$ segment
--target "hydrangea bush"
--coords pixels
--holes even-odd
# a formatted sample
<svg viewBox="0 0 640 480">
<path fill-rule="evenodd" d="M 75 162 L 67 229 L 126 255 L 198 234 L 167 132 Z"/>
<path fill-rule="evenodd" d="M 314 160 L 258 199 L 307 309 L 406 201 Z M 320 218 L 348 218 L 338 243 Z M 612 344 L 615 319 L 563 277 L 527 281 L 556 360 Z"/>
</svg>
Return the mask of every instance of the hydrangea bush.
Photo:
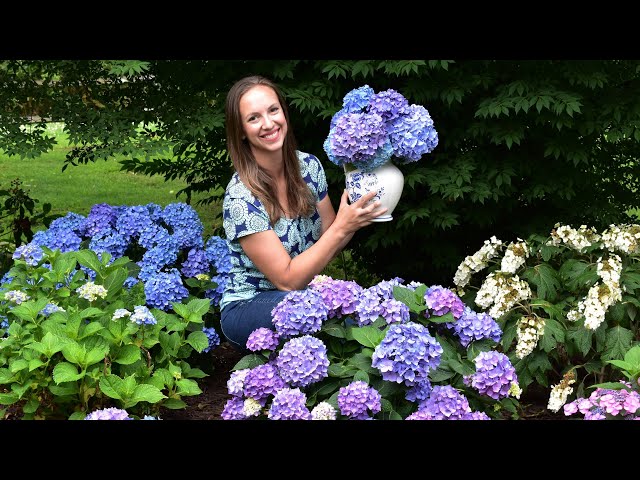
<svg viewBox="0 0 640 480">
<path fill-rule="evenodd" d="M 516 417 L 520 390 L 516 373 L 508 358 L 497 350 L 502 333 L 496 322 L 486 314 L 478 314 L 465 305 L 456 293 L 440 285 L 428 286 L 396 278 L 365 288 L 355 282 L 317 275 L 306 290 L 290 292 L 271 312 L 274 329 L 260 328 L 251 333 L 246 343 L 247 353 L 233 368 L 227 383 L 230 398 L 223 409 L 222 418 L 227 420 L 266 419 L 292 420 L 445 419 L 482 419 Z"/>
<path fill-rule="evenodd" d="M 392 89 L 376 93 L 370 86 L 364 85 L 347 93 L 343 99 L 343 108 L 333 115 L 330 125 L 330 130 L 323 147 L 330 161 L 339 166 L 352 166 L 368 173 L 393 158 L 401 164 L 419 161 L 424 154 L 430 153 L 438 144 L 438 135 L 428 111 L 423 106 L 412 104 L 400 93 Z"/>
<path fill-rule="evenodd" d="M 485 241 L 481 248 L 461 262 L 454 277 L 457 292 L 467 303 L 495 318 L 505 333 L 499 342 L 513 363 L 524 392 L 533 381 L 549 389 L 548 409 L 557 413 L 573 394 L 584 398 L 586 388 L 604 382 L 619 380 L 620 375 L 609 362 L 621 360 L 630 349 L 639 342 L 637 313 L 640 306 L 640 224 L 612 225 L 600 232 L 585 225 L 575 228 L 557 223 L 549 236 L 533 235 L 525 241 L 521 239 L 506 244 L 494 237 Z"/>
<path fill-rule="evenodd" d="M 53 221 L 49 229 L 36 233 L 30 243 L 17 248 L 13 255 L 14 265 L 0 281 L 0 401 L 3 416 L 10 412 L 21 418 L 84 418 L 89 411 L 107 408 L 127 409 L 134 418 L 157 415 L 159 408 L 185 408 L 183 397 L 201 393 L 196 380 L 207 375 L 188 363 L 200 352 L 206 352 L 221 343 L 216 327 L 219 300 L 229 266 L 226 242 L 219 237 L 202 238 L 202 225 L 195 211 L 187 204 L 154 205 L 113 207 L 100 203 L 94 206 L 87 217 L 72 213 Z"/>
</svg>

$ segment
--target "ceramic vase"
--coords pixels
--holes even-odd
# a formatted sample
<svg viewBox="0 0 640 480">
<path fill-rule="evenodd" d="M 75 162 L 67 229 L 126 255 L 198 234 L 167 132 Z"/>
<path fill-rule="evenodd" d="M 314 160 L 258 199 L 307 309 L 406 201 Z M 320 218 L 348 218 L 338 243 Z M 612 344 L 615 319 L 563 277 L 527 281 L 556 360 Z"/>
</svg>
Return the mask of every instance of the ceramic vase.
<svg viewBox="0 0 640 480">
<path fill-rule="evenodd" d="M 372 201 L 379 200 L 383 206 L 388 209 L 384 215 L 380 216 L 373 220 L 375 222 L 384 222 L 393 220 L 392 214 L 400 199 L 404 184 L 404 177 L 399 168 L 394 165 L 390 160 L 379 167 L 369 172 L 364 172 L 350 164 L 344 164 L 346 187 L 351 204 L 370 191 L 377 191 L 376 195 Z"/>
</svg>

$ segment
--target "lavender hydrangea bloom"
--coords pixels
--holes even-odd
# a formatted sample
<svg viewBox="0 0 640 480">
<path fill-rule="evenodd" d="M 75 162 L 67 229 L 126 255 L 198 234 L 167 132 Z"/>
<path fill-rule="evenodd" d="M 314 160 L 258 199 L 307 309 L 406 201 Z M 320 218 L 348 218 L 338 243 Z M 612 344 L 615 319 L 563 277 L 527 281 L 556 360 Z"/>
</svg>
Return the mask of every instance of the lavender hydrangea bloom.
<svg viewBox="0 0 640 480">
<path fill-rule="evenodd" d="M 370 289 L 363 289 L 357 300 L 355 312 L 357 317 L 355 319 L 359 327 L 369 325 L 376 321 L 382 313 L 380 302 L 380 298 L 376 292 L 377 291 Z"/>
<path fill-rule="evenodd" d="M 364 289 L 354 281 L 336 280 L 330 277 L 321 275 L 318 275 L 310 282 L 309 287 L 319 292 L 325 305 L 328 307 L 328 318 L 333 318 L 337 316 L 353 314 L 356 310 L 358 299 Z"/>
<path fill-rule="evenodd" d="M 286 387 L 286 383 L 280 376 L 276 367 L 271 363 L 267 363 L 251 368 L 244 379 L 244 392 L 245 397 L 250 397 L 264 403 L 270 395 L 274 395 L 279 390 Z"/>
<path fill-rule="evenodd" d="M 410 105 L 406 111 L 406 115 L 400 116 L 392 121 L 392 127 L 390 130 L 390 136 L 393 147 L 393 155 L 399 159 L 401 163 L 408 163 L 418 161 L 423 155 L 431 152 L 438 144 L 438 136 L 436 131 L 433 126 L 433 122 L 428 112 L 423 106 L 415 105 Z"/>
<path fill-rule="evenodd" d="M 19 259 L 23 260 L 28 265 L 32 266 L 36 266 L 42 259 L 44 255 L 44 252 L 40 246 L 33 243 L 29 243 L 24 245 L 19 246 L 14 252 L 11 258 L 15 260 Z"/>
<path fill-rule="evenodd" d="M 395 277 L 387 281 L 382 281 L 375 285 L 369 288 L 371 291 L 376 293 L 380 298 L 380 300 L 394 299 L 393 288 L 395 286 L 402 286 L 404 280 L 399 277 Z"/>
<path fill-rule="evenodd" d="M 269 420 L 311 420 L 311 413 L 306 406 L 306 395 L 298 388 L 282 388 L 275 394 L 270 408 L 268 414 Z"/>
<path fill-rule="evenodd" d="M 456 320 L 461 316 L 464 310 L 465 306 L 461 299 L 451 290 L 435 284 L 427 289 L 424 295 L 426 306 L 431 310 L 433 315 L 437 316 L 441 316 L 447 313 L 451 312 Z"/>
<path fill-rule="evenodd" d="M 325 344 L 319 339 L 309 335 L 293 338 L 285 343 L 276 358 L 276 364 L 281 378 L 290 385 L 294 387 L 305 387 L 311 384 L 319 381 L 328 376 L 328 371 L 329 361 L 327 355 L 327 350 Z"/>
<path fill-rule="evenodd" d="M 417 409 L 424 412 L 429 415 L 435 420 L 459 420 L 464 419 L 465 415 L 472 412 L 471 411 L 467 398 L 450 385 L 443 386 L 435 386 L 432 391 L 428 399 L 421 402 Z"/>
<path fill-rule="evenodd" d="M 413 386 L 408 389 L 405 395 L 405 399 L 412 402 L 419 403 L 427 399 L 432 391 L 432 387 L 429 379 L 428 378 L 417 383 Z"/>
<path fill-rule="evenodd" d="M 469 307 L 465 307 L 464 312 L 455 323 L 446 323 L 447 328 L 452 328 L 457 336 L 460 338 L 460 342 L 462 346 L 467 347 L 471 342 L 487 338 L 499 343 L 502 336 L 502 330 L 495 320 L 491 316 L 486 313 L 478 313 L 474 311 Z"/>
<path fill-rule="evenodd" d="M 229 394 L 233 396 L 243 396 L 244 392 L 244 382 L 250 370 L 249 368 L 233 371 L 232 371 L 228 380 L 227 381 L 227 389 Z"/>
<path fill-rule="evenodd" d="M 248 337 L 246 344 L 246 348 L 251 351 L 257 351 L 268 350 L 273 351 L 279 346 L 279 335 L 274 331 L 265 327 L 260 327 L 252 332 Z"/>
<path fill-rule="evenodd" d="M 363 420 L 369 418 L 369 410 L 373 414 L 378 413 L 381 409 L 381 396 L 379 392 L 363 381 L 354 381 L 344 387 L 341 387 L 338 394 L 337 401 L 341 414 L 355 420 Z"/>
<path fill-rule="evenodd" d="M 410 311 L 408 306 L 398 300 L 392 299 L 385 299 L 380 305 L 380 315 L 386 320 L 387 324 L 408 322 L 410 318 Z"/>
<path fill-rule="evenodd" d="M 430 371 L 438 367 L 443 350 L 441 346 L 423 325 L 413 322 L 391 325 L 381 343 L 377 345 L 372 356 L 372 366 L 380 371 L 384 380 L 404 384 L 410 387 L 422 382 L 427 378 Z"/>
<path fill-rule="evenodd" d="M 241 397 L 235 396 L 227 400 L 221 413 L 221 417 L 225 420 L 243 420 L 247 418 L 244 412 L 244 399 Z"/>
<path fill-rule="evenodd" d="M 407 113 L 409 106 L 407 99 L 400 93 L 392 89 L 387 89 L 389 90 L 379 92 L 373 95 L 370 100 L 370 112 L 376 113 L 382 117 L 385 123 L 392 121 Z"/>
<path fill-rule="evenodd" d="M 167 272 L 160 272 L 151 276 L 145 281 L 144 288 L 146 299 L 148 305 L 165 311 L 169 310 L 174 302 L 177 303 L 188 297 L 189 293 L 183 284 L 179 272 L 175 268 Z"/>
<path fill-rule="evenodd" d="M 99 410 L 94 411 L 88 414 L 85 418 L 85 420 L 134 420 L 125 410 L 112 407 L 110 408 L 106 408 Z"/>
<path fill-rule="evenodd" d="M 213 348 L 217 347 L 221 342 L 220 338 L 215 328 L 211 327 L 205 327 L 203 326 L 202 330 L 207 337 L 208 341 L 208 346 L 202 352 L 208 353 Z"/>
<path fill-rule="evenodd" d="M 318 332 L 321 328 L 323 322 L 327 320 L 328 309 L 322 300 L 322 296 L 314 289 L 309 288 L 304 290 L 290 291 L 272 310 L 272 321 L 278 334 L 283 338 L 287 338 L 302 334 L 308 334 Z"/>
<path fill-rule="evenodd" d="M 518 382 L 515 370 L 506 354 L 494 351 L 482 352 L 474 359 L 476 369 L 476 373 L 463 379 L 464 383 L 473 387 L 482 395 L 486 395 L 496 400 L 507 397 L 512 384 Z"/>
</svg>

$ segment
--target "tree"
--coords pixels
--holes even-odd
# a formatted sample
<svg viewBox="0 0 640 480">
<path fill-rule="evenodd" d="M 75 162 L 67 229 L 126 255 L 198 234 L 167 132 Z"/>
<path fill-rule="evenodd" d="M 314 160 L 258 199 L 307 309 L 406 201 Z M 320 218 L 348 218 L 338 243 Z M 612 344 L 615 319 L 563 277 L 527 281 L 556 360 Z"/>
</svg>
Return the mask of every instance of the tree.
<svg viewBox="0 0 640 480">
<path fill-rule="evenodd" d="M 233 82 L 245 74 L 259 73 L 277 80 L 288 98 L 294 130 L 301 150 L 316 154 L 323 161 L 336 207 L 344 184 L 344 173 L 327 159 L 321 146 L 328 133 L 330 116 L 340 109 L 342 98 L 349 90 L 367 84 L 377 91 L 393 88 L 428 109 L 439 134 L 439 146 L 419 162 L 401 167 L 407 181 L 392 222 L 376 224 L 358 232 L 349 246 L 355 255 L 386 279 L 397 276 L 426 283 L 450 283 L 457 264 L 493 234 L 506 241 L 550 230 L 556 222 L 602 228 L 610 224 L 633 221 L 625 211 L 637 206 L 640 148 L 640 62 L 628 60 L 545 61 L 337 60 L 307 61 L 13 61 L 0 65 L 0 148 L 12 155 L 35 156 L 53 146 L 43 135 L 42 120 L 61 120 L 76 147 L 67 154 L 66 166 L 124 155 L 123 169 L 187 180 L 189 186 L 178 194 L 190 200 L 192 192 L 209 192 L 208 201 L 219 201 L 232 171 L 225 147 L 223 107 L 226 93 Z M 27 129 L 20 127 L 33 115 L 40 118 Z"/>
</svg>

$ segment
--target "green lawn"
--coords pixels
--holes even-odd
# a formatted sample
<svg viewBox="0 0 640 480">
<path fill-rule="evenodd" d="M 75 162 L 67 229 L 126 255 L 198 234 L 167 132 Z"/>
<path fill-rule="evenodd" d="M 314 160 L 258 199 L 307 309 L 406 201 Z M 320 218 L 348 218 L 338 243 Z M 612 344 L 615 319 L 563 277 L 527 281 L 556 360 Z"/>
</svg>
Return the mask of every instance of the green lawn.
<svg viewBox="0 0 640 480">
<path fill-rule="evenodd" d="M 65 138 L 54 125 L 49 130 L 58 137 L 59 144 L 52 151 L 34 159 L 22 159 L 5 155 L 0 152 L 0 188 L 9 188 L 11 181 L 18 178 L 22 181 L 22 186 L 32 198 L 39 200 L 41 204 L 46 202 L 51 203 L 53 213 L 64 214 L 71 211 L 83 215 L 88 214 L 92 205 L 99 203 L 107 203 L 111 205 L 137 205 L 153 202 L 163 206 L 172 203 L 184 201 L 186 196 L 176 197 L 176 193 L 187 185 L 184 181 L 176 180 L 165 182 L 161 176 L 150 176 L 120 171 L 120 165 L 116 160 L 104 161 L 69 167 L 63 172 L 64 158 L 70 148 Z M 220 211 L 220 206 L 213 204 L 202 206 L 194 205 L 201 196 L 193 199 L 194 206 L 205 226 L 205 235 L 212 234 L 214 227 L 219 228 L 221 224 L 220 219 L 215 219 L 216 213 Z"/>
</svg>

